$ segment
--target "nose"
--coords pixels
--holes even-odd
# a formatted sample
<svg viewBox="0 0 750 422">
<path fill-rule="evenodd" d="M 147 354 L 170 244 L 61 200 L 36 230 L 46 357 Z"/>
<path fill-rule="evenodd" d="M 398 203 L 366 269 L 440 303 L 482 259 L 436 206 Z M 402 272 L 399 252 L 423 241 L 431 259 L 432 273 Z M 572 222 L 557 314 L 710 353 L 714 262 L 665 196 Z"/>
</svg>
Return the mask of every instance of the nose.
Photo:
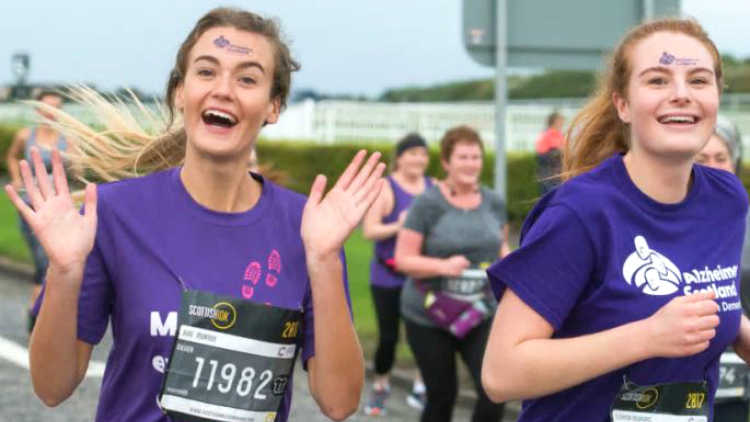
<svg viewBox="0 0 750 422">
<path fill-rule="evenodd" d="M 218 99 L 223 99 L 225 100 L 230 98 L 232 94 L 231 78 L 226 75 L 221 75 L 216 77 L 214 81 L 214 85 L 212 91 L 212 96 Z"/>
<path fill-rule="evenodd" d="M 689 85 L 687 80 L 677 80 L 673 85 L 673 90 L 672 95 L 671 102 L 677 105 L 681 105 L 690 104 L 692 100 Z"/>
</svg>

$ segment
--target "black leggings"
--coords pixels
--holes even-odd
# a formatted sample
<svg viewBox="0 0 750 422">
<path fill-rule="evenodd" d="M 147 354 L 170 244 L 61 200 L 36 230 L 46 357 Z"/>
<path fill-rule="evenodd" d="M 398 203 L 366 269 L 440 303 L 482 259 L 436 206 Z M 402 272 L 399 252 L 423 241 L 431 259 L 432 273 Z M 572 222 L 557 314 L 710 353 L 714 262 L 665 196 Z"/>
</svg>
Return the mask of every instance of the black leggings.
<svg viewBox="0 0 750 422">
<path fill-rule="evenodd" d="M 458 339 L 446 330 L 419 325 L 405 320 L 407 338 L 423 378 L 427 392 L 427 403 L 421 417 L 421 422 L 450 422 L 458 390 L 457 370 L 455 355 L 458 351 L 470 371 L 478 395 L 478 399 L 473 410 L 472 422 L 497 422 L 502 420 L 504 406 L 492 403 L 484 392 L 481 383 L 481 367 L 485 347 L 491 326 L 491 318 L 478 326 L 463 339 Z"/>
<path fill-rule="evenodd" d="M 387 288 L 371 286 L 378 324 L 379 338 L 378 344 L 375 355 L 375 373 L 381 375 L 388 374 L 394 365 L 396 347 L 399 336 L 401 287 L 391 288 Z"/>
</svg>

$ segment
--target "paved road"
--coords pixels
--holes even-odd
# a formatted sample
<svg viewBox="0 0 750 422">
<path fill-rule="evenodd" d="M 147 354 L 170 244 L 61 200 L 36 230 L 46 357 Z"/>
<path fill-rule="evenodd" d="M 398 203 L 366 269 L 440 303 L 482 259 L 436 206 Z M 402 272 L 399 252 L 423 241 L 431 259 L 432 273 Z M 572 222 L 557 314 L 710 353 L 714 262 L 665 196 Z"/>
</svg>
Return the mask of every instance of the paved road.
<svg viewBox="0 0 750 422">
<path fill-rule="evenodd" d="M 0 421 L 29 422 L 88 422 L 94 418 L 101 379 L 101 365 L 97 371 L 96 364 L 92 364 L 95 373 L 85 379 L 72 397 L 56 408 L 46 408 L 34 395 L 27 366 L 25 319 L 30 283 L 21 277 L 8 275 L 0 270 Z M 296 377 L 294 397 L 291 421 L 298 422 L 329 421 L 319 411 L 307 389 L 306 376 L 297 364 L 298 370 Z M 419 412 L 407 406 L 404 399 L 406 392 L 401 388 L 395 386 L 392 398 L 388 401 L 389 413 L 387 417 L 377 419 L 386 422 L 419 421 Z M 102 344 L 94 349 L 93 361 L 103 363 L 112 341 L 107 337 Z M 453 421 L 468 421 L 470 417 L 470 410 L 463 408 L 456 408 Z M 348 420 L 359 422 L 376 420 L 365 416 L 360 412 Z M 366 404 L 368 391 L 366 388 L 361 403 Z"/>
</svg>

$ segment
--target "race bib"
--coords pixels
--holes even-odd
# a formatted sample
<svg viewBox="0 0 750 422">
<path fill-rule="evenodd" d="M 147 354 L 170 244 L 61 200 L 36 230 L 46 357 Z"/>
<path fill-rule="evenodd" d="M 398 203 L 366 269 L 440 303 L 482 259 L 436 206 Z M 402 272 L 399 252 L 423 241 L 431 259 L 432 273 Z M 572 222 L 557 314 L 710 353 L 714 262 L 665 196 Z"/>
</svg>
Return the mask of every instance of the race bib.
<svg viewBox="0 0 750 422">
<path fill-rule="evenodd" d="M 460 277 L 446 278 L 442 290 L 443 292 L 466 300 L 475 300 L 482 297 L 487 291 L 488 280 L 486 271 L 479 269 L 469 269 L 463 271 Z"/>
<path fill-rule="evenodd" d="M 270 422 L 275 419 L 292 373 L 297 352 L 302 313 L 298 310 L 290 310 L 252 302 L 241 299 L 192 290 L 184 291 L 178 320 L 179 327 L 160 396 L 160 403 L 163 410 L 175 419 L 187 421 Z"/>
<path fill-rule="evenodd" d="M 732 352 L 726 352 L 721 355 L 719 370 L 719 383 L 715 397 L 717 399 L 739 399 L 746 398 L 748 394 L 748 381 L 750 373 L 750 368 L 739 356 Z"/>
<path fill-rule="evenodd" d="M 708 393 L 704 382 L 688 382 L 641 386 L 626 381 L 615 398 L 611 410 L 611 421 L 619 422 L 709 422 Z"/>
</svg>

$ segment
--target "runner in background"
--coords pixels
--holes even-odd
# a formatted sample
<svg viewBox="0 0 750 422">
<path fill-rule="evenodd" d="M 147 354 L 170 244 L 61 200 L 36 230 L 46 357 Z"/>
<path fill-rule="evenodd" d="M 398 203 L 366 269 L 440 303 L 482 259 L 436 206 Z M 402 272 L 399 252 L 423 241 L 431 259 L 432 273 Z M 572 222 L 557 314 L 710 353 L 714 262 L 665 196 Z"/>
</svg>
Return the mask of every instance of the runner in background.
<svg viewBox="0 0 750 422">
<path fill-rule="evenodd" d="M 720 355 L 732 344 L 744 361 L 750 359 L 750 322 L 743 316 L 737 287 L 748 197 L 735 175 L 693 163 L 714 132 L 723 80 L 720 54 L 698 22 L 688 19 L 660 19 L 637 26 L 617 45 L 597 93 L 572 122 L 566 146 L 562 185 L 541 199 L 523 224 L 521 247 L 487 271 L 500 302 L 485 353 L 482 379 L 488 395 L 496 401 L 524 399 L 520 422 L 586 421 L 591 422 L 646 420 L 680 422 L 712 420 L 714 397 L 718 382 Z"/>
<path fill-rule="evenodd" d="M 80 156 L 70 158 L 97 179 L 117 182 L 86 186 L 83 214 L 73 205 L 57 151 L 53 155 L 54 190 L 37 149 L 32 149 L 32 163 L 39 177 L 39 188 L 34 187 L 29 162 L 19 164 L 32 206 L 25 205 L 11 185 L 5 188 L 12 201 L 37 235 L 50 260 L 36 326 L 30 341 L 30 370 L 35 391 L 45 404 L 54 406 L 69 398 L 83 379 L 94 347 L 111 324 L 113 343 L 103 379 L 96 422 L 195 420 L 288 420 L 294 360 L 300 353 L 312 395 L 325 416 L 340 421 L 357 410 L 364 378 L 364 363 L 350 312 L 342 246 L 379 194 L 385 165 L 361 150 L 326 195 L 326 177 L 317 175 L 307 199 L 247 171 L 248 156 L 263 126 L 276 123 L 290 92 L 291 73 L 299 68 L 281 37 L 277 22 L 240 9 L 217 8 L 202 17 L 179 48 L 165 96 L 170 118 L 156 135 L 149 134 L 119 108 L 87 88 L 76 89 L 71 96 L 91 107 L 103 126 L 93 130 L 61 112 L 54 113 L 60 127 L 80 142 Z M 141 118 L 160 123 L 157 116 L 147 115 Z"/>
<path fill-rule="evenodd" d="M 488 333 L 497 304 L 490 291 L 484 267 L 508 253 L 505 205 L 497 193 L 479 183 L 483 164 L 483 145 L 479 134 L 467 126 L 458 126 L 447 131 L 440 142 L 440 159 L 447 176 L 414 200 L 398 233 L 395 255 L 396 269 L 408 276 L 402 292 L 401 313 L 405 323 L 407 339 L 425 383 L 427 392 L 427 402 L 421 417 L 422 422 L 450 421 L 458 392 L 457 353 L 461 356 L 473 379 L 478 397 L 472 416 L 472 422 L 496 422 L 502 419 L 503 406 L 492 403 L 481 388 L 481 360 Z"/>
<path fill-rule="evenodd" d="M 716 395 L 716 403 L 714 409 L 714 422 L 747 422 L 750 418 L 750 406 L 748 402 L 750 395 L 748 388 L 750 380 L 750 368 L 732 350 L 728 350 L 721 357 L 719 372 L 719 384 Z M 715 133 L 703 149 L 696 157 L 696 162 L 707 166 L 724 170 L 739 176 L 742 163 L 741 135 L 732 122 L 722 116 L 718 116 Z M 750 277 L 745 269 L 750 265 L 750 245 L 748 241 L 749 231 L 746 227 L 746 232 L 741 265 L 742 271 L 740 292 L 743 304 L 747 303 L 747 298 L 750 294 L 750 286 L 745 285 Z M 746 316 L 748 310 L 745 306 L 744 311 Z"/>
<path fill-rule="evenodd" d="M 555 179 L 560 175 L 562 160 L 562 150 L 564 146 L 564 139 L 563 130 L 565 119 L 559 112 L 553 112 L 547 118 L 547 127 L 537 140 L 535 144 L 537 168 L 537 177 L 541 193 L 545 194 L 551 190 L 559 184 L 559 180 Z"/>
<path fill-rule="evenodd" d="M 45 122 L 55 118 L 48 112 L 38 107 L 35 109 L 41 120 L 36 126 L 22 129 L 17 132 L 7 154 L 7 166 L 11 180 L 11 185 L 20 192 L 23 200 L 29 205 L 29 198 L 25 192 L 19 164 L 22 156 L 27 161 L 31 161 L 31 147 L 37 147 L 40 151 L 43 162 L 47 172 L 51 172 L 52 166 L 52 150 L 56 149 L 62 152 L 66 152 L 70 145 L 67 139 L 56 129 Z M 30 250 L 34 264 L 33 286 L 29 308 L 27 329 L 30 333 L 34 327 L 36 316 L 31 310 L 41 291 L 41 287 L 48 264 L 47 257 L 42 246 L 25 220 L 19 214 L 19 226 Z M 62 106 L 62 95 L 54 91 L 44 90 L 36 98 L 41 104 L 58 109 Z"/>
<path fill-rule="evenodd" d="M 392 170 L 380 195 L 363 219 L 363 235 L 368 240 L 374 241 L 374 253 L 370 268 L 370 281 L 373 300 L 377 317 L 379 337 L 374 362 L 375 373 L 370 402 L 364 409 L 365 414 L 372 416 L 382 416 L 386 414 L 385 402 L 391 391 L 389 375 L 394 364 L 401 320 L 400 315 L 400 298 L 405 275 L 395 270 L 394 253 L 397 232 L 402 226 L 412 200 L 432 185 L 432 179 L 424 175 L 430 160 L 426 142 L 419 134 L 411 133 L 402 138 L 396 145 L 392 162 Z M 411 393 L 407 397 L 407 404 L 420 410 L 424 409 L 425 388 L 417 371 Z"/>
</svg>

